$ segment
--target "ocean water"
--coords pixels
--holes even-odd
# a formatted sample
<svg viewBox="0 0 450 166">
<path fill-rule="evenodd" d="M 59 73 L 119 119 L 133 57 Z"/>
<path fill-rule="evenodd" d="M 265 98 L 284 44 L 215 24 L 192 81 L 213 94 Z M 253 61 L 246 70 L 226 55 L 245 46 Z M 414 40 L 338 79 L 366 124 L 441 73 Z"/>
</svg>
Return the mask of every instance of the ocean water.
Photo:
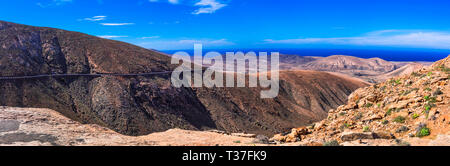
<svg viewBox="0 0 450 166">
<path fill-rule="evenodd" d="M 234 52 L 238 51 L 247 52 L 251 51 L 260 52 L 280 52 L 280 54 L 285 54 L 305 56 L 317 56 L 324 57 L 332 55 L 346 55 L 358 57 L 363 58 L 370 58 L 377 57 L 385 60 L 392 61 L 424 61 L 433 62 L 444 58 L 450 55 L 450 50 L 443 50 L 421 49 L 395 49 L 391 50 L 385 49 L 285 49 L 287 48 L 280 49 L 276 49 L 270 48 L 272 49 L 215 49 L 217 50 L 209 49 L 203 50 L 203 54 L 210 51 L 215 51 L 224 54 L 231 51 Z M 193 50 L 170 50 L 168 51 L 162 51 L 166 53 L 172 54 L 178 51 L 184 51 L 193 56 Z"/>
</svg>

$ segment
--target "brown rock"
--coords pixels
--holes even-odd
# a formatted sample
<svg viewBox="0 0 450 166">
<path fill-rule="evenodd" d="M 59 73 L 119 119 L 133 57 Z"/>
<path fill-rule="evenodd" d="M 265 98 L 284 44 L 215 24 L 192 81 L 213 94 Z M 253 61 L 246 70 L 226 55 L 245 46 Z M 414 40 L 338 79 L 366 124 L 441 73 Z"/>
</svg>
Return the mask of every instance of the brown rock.
<svg viewBox="0 0 450 166">
<path fill-rule="evenodd" d="M 395 139 L 395 137 L 392 133 L 382 132 L 374 132 L 373 135 L 374 138 L 377 139 Z"/>
<path fill-rule="evenodd" d="M 365 133 L 357 132 L 344 132 L 343 134 L 342 132 L 340 139 L 343 141 L 352 141 L 360 139 L 374 139 L 373 133 L 371 132 L 363 132 Z"/>
<path fill-rule="evenodd" d="M 271 139 L 271 140 L 279 142 L 285 142 L 286 140 L 286 136 L 282 136 L 281 134 L 278 134 L 274 135 Z"/>
<path fill-rule="evenodd" d="M 255 134 L 241 133 L 231 133 L 231 136 L 243 137 L 250 138 L 254 138 L 257 136 Z"/>
</svg>

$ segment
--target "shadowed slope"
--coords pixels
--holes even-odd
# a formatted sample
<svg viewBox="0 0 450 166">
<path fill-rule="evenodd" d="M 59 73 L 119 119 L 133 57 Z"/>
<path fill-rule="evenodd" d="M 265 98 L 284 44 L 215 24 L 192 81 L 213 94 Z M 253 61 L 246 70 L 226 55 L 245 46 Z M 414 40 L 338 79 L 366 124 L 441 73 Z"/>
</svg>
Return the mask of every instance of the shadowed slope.
<svg viewBox="0 0 450 166">
<path fill-rule="evenodd" d="M 319 120 L 324 117 L 327 111 L 343 103 L 344 99 L 354 90 L 365 85 L 320 72 L 297 72 L 281 73 L 281 93 L 276 99 L 260 99 L 260 88 L 232 88 L 226 89 L 216 88 L 212 89 L 200 88 L 175 88 L 171 86 L 169 74 L 149 76 L 99 76 L 95 77 L 85 76 L 54 77 L 14 80 L 0 80 L 0 105 L 8 106 L 49 108 L 55 110 L 72 119 L 85 123 L 93 123 L 102 125 L 124 134 L 131 135 L 141 135 L 173 128 L 196 130 L 215 128 L 232 132 L 245 132 L 270 134 L 282 129 L 288 128 Z M 112 73 L 143 73 L 172 70 L 175 66 L 169 65 L 170 57 L 157 52 L 121 42 L 104 39 L 80 33 L 48 28 L 33 27 L 0 21 L 0 76 L 18 76 L 43 74 Z"/>
</svg>

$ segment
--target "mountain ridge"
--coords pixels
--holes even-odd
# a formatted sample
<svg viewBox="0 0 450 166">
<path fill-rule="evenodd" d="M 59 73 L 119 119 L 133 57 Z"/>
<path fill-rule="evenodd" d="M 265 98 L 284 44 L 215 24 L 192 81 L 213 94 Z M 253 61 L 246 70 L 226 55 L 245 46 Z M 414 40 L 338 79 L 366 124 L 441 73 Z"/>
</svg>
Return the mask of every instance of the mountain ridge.
<svg viewBox="0 0 450 166">
<path fill-rule="evenodd" d="M 141 135 L 176 128 L 192 130 L 200 130 L 217 129 L 229 132 L 249 132 L 269 135 L 278 131 L 319 120 L 324 117 L 329 108 L 333 108 L 341 104 L 352 91 L 368 84 L 350 79 L 345 79 L 322 72 L 296 72 L 294 77 L 282 73 L 282 87 L 281 95 L 274 99 L 264 100 L 259 98 L 259 88 L 242 88 L 224 89 L 193 88 L 189 87 L 177 88 L 170 86 L 170 75 L 165 75 L 124 77 L 124 76 L 79 77 L 75 76 L 58 78 L 40 78 L 21 80 L 0 80 L 0 105 L 8 106 L 49 108 L 57 111 L 72 119 L 85 123 L 100 124 L 120 133 L 130 135 Z M 42 28 L 4 22 L 0 22 L 0 76 L 48 74 L 105 73 L 143 73 L 157 71 L 170 71 L 176 66 L 170 64 L 170 57 L 150 50 L 122 42 L 104 39 L 80 33 L 50 28 Z M 312 82 L 315 86 L 308 89 L 316 91 L 307 95 L 295 94 L 296 83 Z M 314 115 L 309 112 L 317 112 L 321 115 Z"/>
</svg>

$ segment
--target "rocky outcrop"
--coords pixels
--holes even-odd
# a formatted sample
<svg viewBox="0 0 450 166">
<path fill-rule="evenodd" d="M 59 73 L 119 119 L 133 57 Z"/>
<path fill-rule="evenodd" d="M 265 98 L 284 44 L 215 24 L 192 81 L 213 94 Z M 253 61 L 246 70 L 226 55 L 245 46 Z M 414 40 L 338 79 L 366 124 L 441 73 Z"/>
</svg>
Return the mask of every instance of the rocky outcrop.
<svg viewBox="0 0 450 166">
<path fill-rule="evenodd" d="M 138 136 L 129 136 L 123 135 L 104 127 L 94 124 L 82 124 L 76 121 L 71 120 L 55 111 L 48 109 L 24 108 L 0 107 L 0 146 L 219 146 L 235 146 L 264 145 L 268 143 L 264 136 L 258 136 L 259 142 L 254 142 L 255 138 L 242 137 L 229 134 L 217 133 L 210 131 L 193 131 L 178 129 L 171 129 L 166 131 L 153 133 L 148 135 Z"/>
<path fill-rule="evenodd" d="M 412 138 L 429 139 L 450 135 L 450 87 L 449 83 L 450 75 L 450 56 L 429 66 L 411 74 L 392 78 L 388 81 L 363 88 L 358 89 L 349 96 L 347 104 L 339 106 L 337 109 L 330 110 L 326 119 L 307 127 L 309 128 L 307 134 L 297 135 L 302 142 L 311 143 L 325 143 L 331 141 L 336 141 L 346 144 L 353 144 L 348 142 L 361 140 L 382 139 L 386 140 L 397 139 L 397 144 L 407 144 L 403 140 L 411 140 Z M 284 140 L 276 134 L 273 139 Z M 369 141 L 374 145 L 374 141 Z"/>
</svg>

